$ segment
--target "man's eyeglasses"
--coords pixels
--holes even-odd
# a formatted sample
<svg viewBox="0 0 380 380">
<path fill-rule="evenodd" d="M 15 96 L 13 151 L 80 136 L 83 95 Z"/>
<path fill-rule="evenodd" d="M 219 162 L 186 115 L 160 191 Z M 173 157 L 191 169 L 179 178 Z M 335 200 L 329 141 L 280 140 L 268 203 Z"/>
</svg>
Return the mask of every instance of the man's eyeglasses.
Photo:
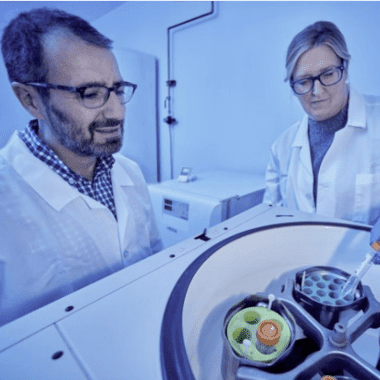
<svg viewBox="0 0 380 380">
<path fill-rule="evenodd" d="M 121 104 L 126 104 L 131 100 L 134 93 L 138 85 L 127 82 L 120 82 L 115 85 L 116 86 L 110 87 L 95 85 L 91 85 L 80 87 L 71 87 L 46 83 L 29 82 L 23 84 L 34 86 L 67 91 L 74 93 L 78 93 L 80 95 L 83 106 L 87 108 L 98 108 L 103 106 L 108 100 L 112 91 L 115 92 Z"/>
<path fill-rule="evenodd" d="M 293 80 L 290 84 L 294 92 L 299 95 L 303 95 L 311 91 L 314 86 L 315 80 L 319 80 L 322 85 L 327 86 L 331 86 L 337 83 L 341 80 L 343 76 L 344 66 L 334 67 L 323 72 L 317 76 L 304 78 L 293 82 Z"/>
</svg>

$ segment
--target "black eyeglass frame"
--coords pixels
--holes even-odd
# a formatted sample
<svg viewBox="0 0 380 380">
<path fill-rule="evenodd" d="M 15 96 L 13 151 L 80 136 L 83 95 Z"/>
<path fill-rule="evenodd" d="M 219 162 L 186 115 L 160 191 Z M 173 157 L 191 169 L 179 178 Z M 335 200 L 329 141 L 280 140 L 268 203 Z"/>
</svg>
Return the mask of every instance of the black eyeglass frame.
<svg viewBox="0 0 380 380">
<path fill-rule="evenodd" d="M 343 72 L 346 68 L 342 65 L 333 68 L 334 70 L 339 69 L 341 74 L 340 79 L 335 82 L 331 84 L 324 84 L 322 80 L 321 79 L 322 76 L 328 72 L 331 68 L 323 72 L 316 76 L 310 77 L 305 77 L 305 78 L 294 81 L 292 80 L 290 84 L 290 85 L 294 92 L 298 95 L 304 95 L 310 92 L 314 88 L 315 82 L 318 79 L 321 84 L 326 87 L 334 85 L 340 82 L 343 77 Z M 294 88 L 294 85 L 298 82 L 303 81 L 306 80 L 312 80 L 312 84 L 311 88 L 307 92 L 301 93 L 296 92 Z"/>
<path fill-rule="evenodd" d="M 120 87 L 132 87 L 132 92 L 129 99 L 121 104 L 127 104 L 132 98 L 136 90 L 137 85 L 130 82 L 123 81 L 116 84 L 112 87 L 109 87 L 97 84 L 92 84 L 85 86 L 79 87 L 75 87 L 59 85 L 52 84 L 48 83 L 32 82 L 23 83 L 24 85 L 28 85 L 46 88 L 50 89 L 54 89 L 68 91 L 72 93 L 79 93 L 81 98 L 82 103 L 84 107 L 93 109 L 102 107 L 108 100 L 112 91 L 116 92 Z M 107 89 L 108 93 L 103 104 L 99 106 L 93 107 L 89 107 L 84 104 L 84 94 L 87 89 L 93 87 L 101 87 Z"/>
</svg>

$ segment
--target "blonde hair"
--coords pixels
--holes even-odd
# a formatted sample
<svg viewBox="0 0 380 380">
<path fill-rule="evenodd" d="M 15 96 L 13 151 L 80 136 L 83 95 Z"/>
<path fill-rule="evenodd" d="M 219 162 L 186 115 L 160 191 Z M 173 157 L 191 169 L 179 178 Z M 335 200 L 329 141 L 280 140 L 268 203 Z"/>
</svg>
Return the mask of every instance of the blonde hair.
<svg viewBox="0 0 380 380">
<path fill-rule="evenodd" d="M 323 21 L 319 21 L 305 28 L 294 37 L 289 46 L 287 51 L 286 64 L 287 75 L 284 81 L 292 81 L 293 72 L 298 60 L 303 53 L 313 48 L 321 45 L 325 45 L 331 48 L 339 58 L 341 58 L 345 70 L 347 70 L 351 56 L 348 51 L 345 39 L 343 35 L 337 27 L 336 25 L 331 22 Z"/>
</svg>

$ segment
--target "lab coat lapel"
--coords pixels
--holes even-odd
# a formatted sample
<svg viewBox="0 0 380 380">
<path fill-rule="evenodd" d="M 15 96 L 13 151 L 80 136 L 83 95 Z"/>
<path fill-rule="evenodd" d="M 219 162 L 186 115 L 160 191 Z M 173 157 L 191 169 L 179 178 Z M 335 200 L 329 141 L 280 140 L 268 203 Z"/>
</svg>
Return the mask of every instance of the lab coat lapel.
<svg viewBox="0 0 380 380">
<path fill-rule="evenodd" d="M 360 148 L 356 148 L 352 145 L 357 141 L 358 130 L 367 128 L 366 123 L 366 111 L 364 98 L 351 85 L 350 92 L 347 123 L 345 127 L 335 133 L 334 138 L 331 145 L 322 161 L 319 173 L 319 182 L 318 193 L 317 212 L 325 215 L 332 216 L 336 215 L 337 204 L 338 198 L 334 195 L 340 193 L 336 186 L 348 186 L 348 183 L 355 183 L 356 173 L 360 171 L 360 167 L 354 168 L 358 160 L 352 160 L 352 151 L 360 151 Z M 351 180 L 346 184 L 342 184 L 341 181 L 333 181 L 330 179 L 337 179 L 343 177 L 338 174 L 347 170 L 347 163 L 351 162 L 352 176 Z M 363 152 L 362 162 L 366 156 L 366 152 Z M 349 178 L 347 173 L 344 178 Z M 369 167 L 370 163 L 365 165 Z"/>
<path fill-rule="evenodd" d="M 33 155 L 27 147 L 18 136 L 17 132 L 15 132 L 6 146 L 1 149 L 0 153 L 10 164 L 13 168 L 29 185 L 37 193 L 52 207 L 58 211 L 62 210 L 65 206 L 80 196 L 85 201 L 90 208 L 101 208 L 105 207 L 100 203 L 88 196 L 81 193 L 56 173 L 52 169 L 39 159 Z M 47 182 L 50 186 L 45 186 Z"/>
<path fill-rule="evenodd" d="M 112 170 L 112 182 L 116 211 L 117 215 L 119 236 L 120 246 L 123 251 L 124 247 L 124 243 L 126 236 L 126 232 L 130 223 L 132 223 L 130 214 L 128 210 L 127 203 L 126 195 L 122 187 L 128 186 L 132 186 L 135 184 L 133 182 L 126 173 L 116 161 Z"/>
<path fill-rule="evenodd" d="M 307 171 L 308 175 L 312 175 L 313 172 L 311 164 L 311 158 L 309 141 L 308 136 L 308 118 L 306 115 L 302 120 L 299 127 L 293 142 L 292 147 L 294 149 L 298 149 L 300 150 L 299 154 L 299 158 L 303 168 Z"/>
<path fill-rule="evenodd" d="M 365 101 L 363 95 L 358 92 L 353 86 L 350 86 L 349 99 L 349 103 L 348 116 L 347 125 L 362 128 L 366 128 L 366 119 L 367 121 Z"/>
<path fill-rule="evenodd" d="M 302 119 L 292 145 L 292 150 L 290 168 L 290 181 L 294 181 L 292 188 L 296 192 L 293 194 L 297 199 L 294 204 L 302 205 L 301 209 L 311 212 L 315 212 L 315 206 L 313 196 L 313 171 L 311 161 L 311 156 L 308 135 L 308 117 L 306 116 Z"/>
</svg>

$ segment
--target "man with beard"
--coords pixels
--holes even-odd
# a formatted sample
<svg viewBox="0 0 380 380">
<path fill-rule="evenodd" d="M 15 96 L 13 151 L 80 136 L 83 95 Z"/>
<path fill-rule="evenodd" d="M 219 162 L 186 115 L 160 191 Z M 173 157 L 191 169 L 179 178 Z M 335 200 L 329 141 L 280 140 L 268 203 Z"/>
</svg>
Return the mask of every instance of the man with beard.
<svg viewBox="0 0 380 380">
<path fill-rule="evenodd" d="M 5 28 L 2 39 L 2 53 L 13 90 L 21 104 L 34 118 L 24 131 L 15 132 L 0 154 L 0 325 L 11 320 L 151 255 L 162 248 L 154 217 L 148 191 L 142 174 L 136 163 L 117 153 L 122 147 L 125 105 L 130 101 L 137 86 L 122 78 L 111 48 L 112 42 L 79 17 L 57 10 L 43 8 L 20 14 Z"/>
</svg>

